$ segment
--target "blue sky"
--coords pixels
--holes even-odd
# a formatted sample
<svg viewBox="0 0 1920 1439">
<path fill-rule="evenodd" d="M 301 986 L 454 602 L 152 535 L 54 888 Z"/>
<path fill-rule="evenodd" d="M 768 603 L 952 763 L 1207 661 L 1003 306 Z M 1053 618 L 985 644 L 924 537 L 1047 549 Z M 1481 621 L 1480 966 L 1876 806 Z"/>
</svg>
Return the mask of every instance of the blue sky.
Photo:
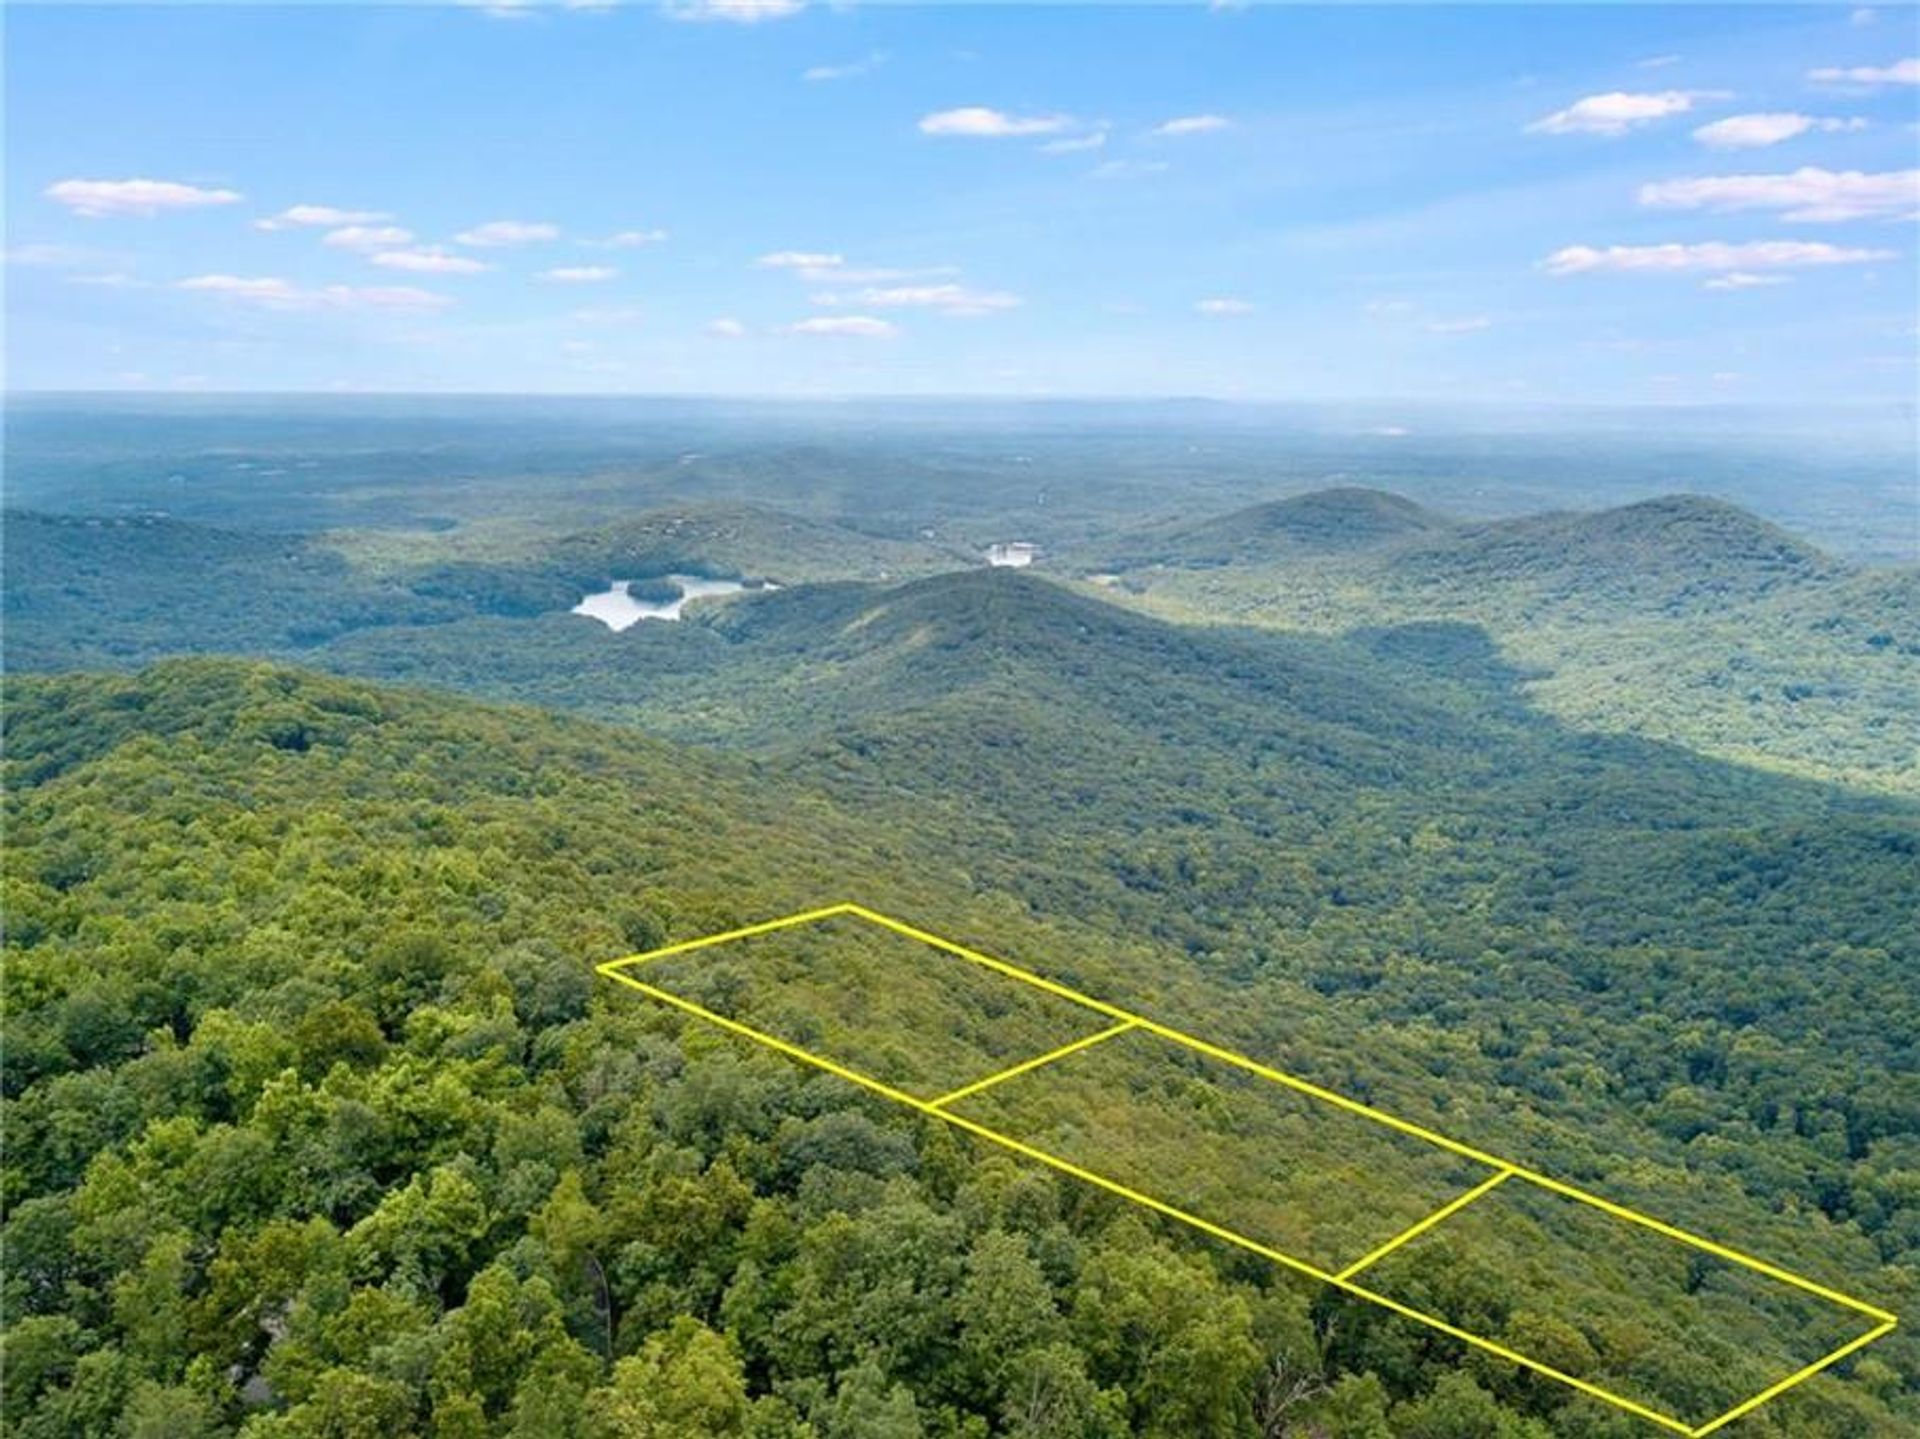
<svg viewBox="0 0 1920 1439">
<path fill-rule="evenodd" d="M 8 384 L 26 388 L 1081 395 L 1639 402 L 1907 401 L 1915 390 L 1915 212 L 1920 209 L 1920 13 L 1911 8 L 823 6 L 785 0 L 686 0 L 666 6 L 12 7 L 7 21 Z"/>
</svg>

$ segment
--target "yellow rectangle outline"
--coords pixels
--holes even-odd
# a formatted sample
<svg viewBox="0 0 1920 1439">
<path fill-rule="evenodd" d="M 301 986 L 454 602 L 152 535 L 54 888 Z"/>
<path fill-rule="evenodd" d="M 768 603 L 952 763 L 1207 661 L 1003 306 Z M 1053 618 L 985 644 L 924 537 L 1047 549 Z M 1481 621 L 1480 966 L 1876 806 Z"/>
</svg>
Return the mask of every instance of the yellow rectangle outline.
<svg viewBox="0 0 1920 1439">
<path fill-rule="evenodd" d="M 1345 1280 L 1380 1261 L 1396 1250 L 1480 1198 L 1515 1175 L 1513 1170 L 1503 1168 L 1479 1184 L 1457 1196 L 1362 1257 L 1339 1271 L 1337 1278 Z"/>
<path fill-rule="evenodd" d="M 931 1107 L 938 1109 L 1003 1082 L 1074 1054 L 1139 1027 L 1134 1020 L 1126 1020 L 1093 1034 L 1087 1035 L 1029 1059 L 988 1075 L 940 1096 L 930 1102 Z"/>
<path fill-rule="evenodd" d="M 842 902 L 604 962 L 596 972 L 686 1013 L 1040 1163 L 1556 1381 L 1691 1439 L 1703 1439 L 1891 1332 L 1899 1322 L 1894 1314 L 1798 1275 L 1322 1087 L 855 903 Z M 1693 1426 L 1364 1287 L 1350 1278 L 1505 1182 L 1516 1177 L 1874 1319 L 1876 1326 L 1703 1425 Z M 1495 1169 L 1495 1175 L 1423 1218 L 1340 1273 L 1331 1273 L 943 1108 L 964 1096 L 1137 1028 Z M 1114 1026 L 992 1074 L 934 1100 L 923 1100 L 843 1065 L 629 976 L 623 970 L 713 946 L 842 916 L 856 917 L 1113 1018 Z"/>
</svg>

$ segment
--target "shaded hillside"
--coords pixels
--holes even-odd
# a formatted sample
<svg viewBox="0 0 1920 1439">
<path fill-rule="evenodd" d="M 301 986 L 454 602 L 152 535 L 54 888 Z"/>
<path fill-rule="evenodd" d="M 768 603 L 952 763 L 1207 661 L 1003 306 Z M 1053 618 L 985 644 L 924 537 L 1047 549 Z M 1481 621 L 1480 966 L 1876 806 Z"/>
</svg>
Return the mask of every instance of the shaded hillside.
<svg viewBox="0 0 1920 1439">
<path fill-rule="evenodd" d="M 1487 586 L 1546 604 L 1581 603 L 1594 618 L 1620 607 L 1636 610 L 1659 606 L 1677 609 L 1749 597 L 1835 575 L 1843 568 L 1807 543 L 1729 503 L 1699 496 L 1674 495 L 1594 513 L 1551 513 L 1485 523 L 1467 523 L 1439 515 L 1397 495 L 1355 487 L 1313 492 L 1209 518 L 1165 524 L 1070 558 L 1083 571 L 1245 566 L 1337 560 L 1342 572 L 1370 576 L 1441 599 L 1461 589 Z"/>
<path fill-rule="evenodd" d="M 353 628 L 429 624 L 455 617 L 459 608 L 400 584 L 359 576 L 339 555 L 308 537 L 225 530 L 161 517 L 84 518 L 8 510 L 0 522 L 4 542 L 6 662 L 14 670 L 138 665 L 167 654 L 201 650 L 291 654 Z"/>
<path fill-rule="evenodd" d="M 230 652 L 294 658 L 338 636 L 375 631 L 432 646 L 431 628 L 455 622 L 564 616 L 581 597 L 615 579 L 641 580 L 673 573 L 770 578 L 779 583 L 913 575 L 978 563 L 927 544 L 884 539 L 754 506 L 716 505 L 642 513 L 608 525 L 552 538 L 537 535 L 311 536 L 231 531 L 157 516 L 101 519 L 9 511 L 5 519 L 7 661 L 22 670 L 132 666 L 170 654 Z"/>
<path fill-rule="evenodd" d="M 743 504 L 710 504 L 641 512 L 600 526 L 553 537 L 522 538 L 503 554 L 434 560 L 429 547 L 415 547 L 420 555 L 413 564 L 394 567 L 393 573 L 415 593 L 455 601 L 474 614 L 524 619 L 565 614 L 580 597 L 616 581 L 644 583 L 674 574 L 770 582 L 782 586 L 805 582 L 887 578 L 926 573 L 977 562 L 933 546 L 866 535 L 839 525 Z M 379 543 L 350 542 L 350 549 L 380 551 Z"/>
<path fill-rule="evenodd" d="M 1435 707 L 1454 702 L 1452 679 L 1433 665 L 1408 670 L 1376 657 L 1370 645 L 1167 624 L 1023 572 L 989 569 L 949 573 L 897 585 L 842 584 L 797 586 L 693 612 L 683 624 L 639 626 L 618 635 L 568 618 L 525 624 L 466 622 L 421 633 L 369 632 L 331 644 L 315 658 L 338 670 L 560 705 L 635 721 L 660 734 L 768 749 L 785 748 L 946 702 L 991 708 L 1013 697 L 1098 723 L 1133 723 L 1152 734 L 1157 711 L 1175 716 L 1210 746 L 1217 736 L 1201 727 L 1213 716 L 1220 736 L 1337 723 L 1345 735 L 1332 752 L 1347 758 L 1394 743 Z M 1502 689 L 1485 685 L 1467 703 L 1491 716 L 1512 708 Z"/>
<path fill-rule="evenodd" d="M 1842 568 L 1808 544 L 1724 501 L 1680 494 L 1592 514 L 1546 515 L 1471 527 L 1409 545 L 1401 552 L 1380 562 L 1395 583 L 1441 597 L 1485 586 L 1547 606 L 1578 606 L 1590 621 L 1657 608 L 1675 613 L 1749 599 L 1834 577 Z"/>
<path fill-rule="evenodd" d="M 1920 794 L 1920 764 L 1901 717 L 1920 708 L 1920 635 L 1912 597 L 1920 570 L 1850 570 L 1786 533 L 1723 502 L 1680 496 L 1592 514 L 1545 516 L 1448 528 L 1329 556 L 1303 551 L 1206 568 L 1151 564 L 1120 575 L 1115 596 L 1160 615 L 1180 620 L 1338 633 L 1360 626 L 1455 620 L 1484 627 L 1509 663 L 1532 672 L 1531 698 L 1568 722 L 1680 743 L 1709 754 L 1901 793 Z"/>
<path fill-rule="evenodd" d="M 1282 560 L 1295 555 L 1342 553 L 1391 543 L 1449 528 L 1453 522 L 1403 497 L 1378 490 L 1354 487 L 1317 491 L 1198 520 L 1184 519 L 1144 528 L 1069 556 L 1069 564 L 1082 570 L 1124 571 L 1148 566 L 1199 567 Z"/>
<path fill-rule="evenodd" d="M 647 512 L 564 537 L 548 547 L 548 562 L 573 572 L 594 571 L 609 579 L 644 577 L 678 571 L 733 578 L 759 577 L 785 584 L 809 581 L 899 578 L 979 562 L 936 546 L 860 533 L 842 526 L 747 504 L 713 505 Z"/>
</svg>

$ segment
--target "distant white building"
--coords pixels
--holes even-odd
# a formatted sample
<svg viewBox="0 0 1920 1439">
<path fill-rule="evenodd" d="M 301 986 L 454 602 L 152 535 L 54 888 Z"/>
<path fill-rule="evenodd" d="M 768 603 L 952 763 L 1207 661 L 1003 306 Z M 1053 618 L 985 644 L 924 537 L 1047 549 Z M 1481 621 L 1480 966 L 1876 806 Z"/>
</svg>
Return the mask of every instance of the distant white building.
<svg viewBox="0 0 1920 1439">
<path fill-rule="evenodd" d="M 1038 553 L 1038 548 L 1034 543 L 1017 541 L 990 545 L 986 552 L 987 563 L 993 567 L 1023 568 L 1032 565 Z"/>
</svg>

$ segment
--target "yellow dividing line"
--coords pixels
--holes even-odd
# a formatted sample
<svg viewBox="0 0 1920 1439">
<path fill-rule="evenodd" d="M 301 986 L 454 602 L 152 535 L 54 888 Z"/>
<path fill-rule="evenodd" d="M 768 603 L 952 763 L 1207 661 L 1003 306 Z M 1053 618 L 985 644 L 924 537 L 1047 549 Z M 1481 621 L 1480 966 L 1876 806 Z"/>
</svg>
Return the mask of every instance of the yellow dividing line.
<svg viewBox="0 0 1920 1439">
<path fill-rule="evenodd" d="M 1512 1175 L 1825 1299 L 1884 1323 L 1898 1322 L 1895 1315 L 1863 1301 L 1555 1179 L 1534 1170 L 1357 1101 L 1155 1021 L 850 902 L 820 913 L 848 913 L 1114 1018 L 1133 1021 L 1138 1027 L 1181 1045 L 1495 1169 L 1509 1170 Z"/>
<path fill-rule="evenodd" d="M 1514 1176 L 1514 1170 L 1503 1169 L 1414 1224 L 1340 1272 L 1338 1278 L 1344 1280 L 1365 1269 L 1459 1211 Z"/>
<path fill-rule="evenodd" d="M 1599 1399 L 1678 1434 L 1700 1439 L 1810 1378 L 1893 1330 L 1896 1315 L 1783 1269 L 1281 1071 L 852 902 L 845 902 L 602 963 L 597 972 L 675 1008 L 1135 1203 Z M 1875 1319 L 1876 1327 L 1706 1424 L 1697 1428 L 1364 1287 L 1349 1277 L 1511 1177 L 1523 1180 Z M 1135 1027 L 1495 1169 L 1497 1173 L 1339 1274 L 1331 1273 L 940 1107 L 978 1090 Z M 852 915 L 1115 1019 L 1113 1027 L 932 1101 L 922 1100 L 852 1069 L 631 977 L 623 969 L 679 954 L 842 915 Z"/>
<path fill-rule="evenodd" d="M 939 1109 L 956 1101 L 1105 1041 L 1139 1026 L 1134 1020 L 1127 1020 L 1094 1034 L 1086 1036 L 964 1086 L 929 1102 L 932 1108 Z"/>
<path fill-rule="evenodd" d="M 1544 1375 L 1682 1435 L 1694 1435 L 1692 1426 L 1388 1297 L 1172 1205 L 895 1088 L 849 1068 L 620 972 L 617 961 L 596 967 L 600 973 L 661 1002 L 922 1113 L 932 1116 L 1009 1150 L 1321 1282 L 1337 1287 L 1467 1344 Z"/>
<path fill-rule="evenodd" d="M 1894 1329 L 1896 1323 L 1889 1321 L 1858 1337 L 1785 1379 L 1740 1404 L 1714 1420 L 1693 1430 L 1695 1439 L 1712 1433 L 1815 1375 L 1852 1353 L 1872 1343 Z"/>
<path fill-rule="evenodd" d="M 843 903 L 803 912 L 611 960 L 596 967 L 598 972 L 609 977 L 619 977 L 613 973 L 618 968 L 639 965 L 729 942 L 794 927 L 853 912 L 854 906 Z"/>
</svg>

